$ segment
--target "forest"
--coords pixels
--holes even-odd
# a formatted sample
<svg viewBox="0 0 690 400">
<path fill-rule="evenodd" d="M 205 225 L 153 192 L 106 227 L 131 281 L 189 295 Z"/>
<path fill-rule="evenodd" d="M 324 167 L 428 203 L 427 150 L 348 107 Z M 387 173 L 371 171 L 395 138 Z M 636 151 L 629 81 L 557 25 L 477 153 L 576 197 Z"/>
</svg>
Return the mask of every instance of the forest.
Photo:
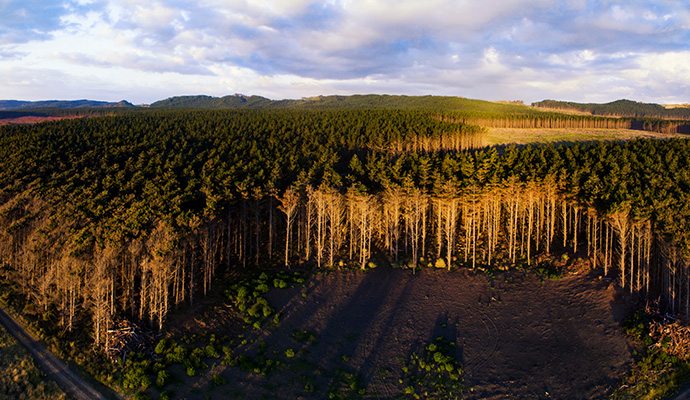
<svg viewBox="0 0 690 400">
<path fill-rule="evenodd" d="M 583 112 L 601 116 L 638 117 L 685 120 L 690 119 L 690 109 L 686 107 L 665 107 L 659 104 L 645 103 L 628 100 L 619 100 L 604 104 L 590 103 L 580 103 L 549 100 L 544 100 L 532 104 L 533 107 L 543 108 L 555 110 L 567 110 Z"/>
<path fill-rule="evenodd" d="M 219 272 L 309 265 L 319 269 L 362 268 L 382 260 L 406 268 L 532 268 L 541 260 L 568 254 L 586 257 L 628 292 L 658 304 L 672 314 L 690 316 L 690 142 L 679 139 L 494 148 L 484 147 L 485 128 L 461 122 L 450 112 L 407 110 L 227 110 L 150 111 L 0 128 L 0 256 L 3 278 L 57 325 L 70 332 L 77 327 L 88 329 L 95 344 L 108 347 L 108 330 L 121 320 L 133 320 L 161 330 L 170 311 L 180 304 L 192 304 L 207 293 Z"/>
</svg>

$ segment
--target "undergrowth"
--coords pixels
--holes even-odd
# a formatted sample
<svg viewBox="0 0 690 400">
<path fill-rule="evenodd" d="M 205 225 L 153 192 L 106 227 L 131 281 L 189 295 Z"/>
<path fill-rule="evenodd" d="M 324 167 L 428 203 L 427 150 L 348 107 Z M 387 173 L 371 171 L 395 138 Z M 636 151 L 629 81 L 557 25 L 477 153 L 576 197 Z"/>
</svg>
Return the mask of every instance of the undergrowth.
<svg viewBox="0 0 690 400">
<path fill-rule="evenodd" d="M 621 386 L 614 395 L 613 399 L 627 399 L 646 400 L 661 399 L 673 394 L 683 382 L 690 379 L 690 360 L 683 360 L 669 353 L 669 340 L 656 340 L 650 333 L 650 324 L 653 317 L 641 311 L 637 311 L 625 321 L 625 327 L 627 334 L 637 342 L 641 350 L 635 352 L 636 362 Z"/>
<path fill-rule="evenodd" d="M 464 389 L 462 364 L 455 357 L 455 344 L 447 341 L 443 337 L 438 337 L 433 342 L 426 345 L 421 352 L 413 352 L 410 356 L 407 363 L 403 368 L 403 377 L 400 382 L 405 386 L 404 392 L 406 397 L 430 399 L 459 399 L 463 398 Z"/>
</svg>

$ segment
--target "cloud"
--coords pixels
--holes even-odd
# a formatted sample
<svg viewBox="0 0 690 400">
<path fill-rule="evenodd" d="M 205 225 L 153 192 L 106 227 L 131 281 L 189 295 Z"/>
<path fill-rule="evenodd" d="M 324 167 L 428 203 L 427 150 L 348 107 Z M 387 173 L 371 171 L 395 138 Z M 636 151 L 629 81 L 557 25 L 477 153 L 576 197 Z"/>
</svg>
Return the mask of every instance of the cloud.
<svg viewBox="0 0 690 400">
<path fill-rule="evenodd" d="M 48 40 L 52 37 L 52 33 L 63 28 L 64 24 L 62 18 L 68 15 L 82 15 L 91 9 L 91 5 L 80 1 L 72 1 L 68 0 L 62 1 L 30 0 L 1 0 L 0 5 L 0 46 L 4 45 L 25 43 L 34 40 Z"/>
<path fill-rule="evenodd" d="M 149 82 L 184 91 L 222 95 L 221 90 L 238 91 L 283 97 L 321 94 L 370 92 L 412 94 L 453 94 L 491 99 L 522 98 L 531 101 L 563 96 L 576 100 L 625 94 L 670 97 L 663 92 L 675 93 L 686 84 L 690 31 L 690 10 L 682 2 L 641 0 L 628 1 L 610 0 L 505 0 L 500 2 L 441 0 L 416 1 L 384 0 L 269 0 L 260 2 L 245 0 L 73 0 L 54 2 L 41 0 L 0 0 L 0 67 L 17 69 L 27 64 L 70 76 L 87 73 L 97 82 L 99 78 L 119 74 L 122 87 L 135 88 L 136 82 L 153 91 Z M 17 81 L 32 81 L 23 74 Z M 164 78 L 176 80 L 174 84 L 166 84 Z M 663 59 L 663 65 L 655 65 L 655 59 Z M 109 81 L 100 85 L 114 87 Z"/>
</svg>

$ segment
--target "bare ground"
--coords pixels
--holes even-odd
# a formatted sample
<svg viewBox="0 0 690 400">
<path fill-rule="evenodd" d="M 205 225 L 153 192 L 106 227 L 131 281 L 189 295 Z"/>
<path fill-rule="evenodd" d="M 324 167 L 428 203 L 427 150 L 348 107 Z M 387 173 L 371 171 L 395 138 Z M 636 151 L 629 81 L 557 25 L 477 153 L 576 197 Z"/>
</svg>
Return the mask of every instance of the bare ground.
<svg viewBox="0 0 690 400">
<path fill-rule="evenodd" d="M 257 341 L 266 343 L 266 357 L 282 360 L 283 365 L 267 376 L 244 372 L 235 367 L 216 365 L 201 380 L 197 379 L 192 393 L 185 393 L 185 397 L 219 396 L 233 398 L 323 399 L 338 386 L 343 374 L 358 374 L 364 398 L 395 398 L 403 393 L 402 368 L 411 353 L 439 336 L 456 344 L 457 357 L 462 360 L 465 370 L 466 398 L 473 399 L 529 398 L 590 399 L 607 398 L 632 363 L 632 351 L 621 327 L 627 308 L 614 288 L 587 274 L 572 275 L 562 279 L 541 281 L 536 275 L 519 272 L 507 273 L 495 279 L 468 271 L 423 270 L 414 275 L 409 271 L 381 267 L 367 272 L 341 271 L 317 275 L 298 287 L 286 290 L 274 290 L 268 294 L 269 300 L 284 316 L 276 329 L 253 333 Z M 313 332 L 315 341 L 299 342 L 290 336 L 297 330 Z M 214 388 L 209 382 L 214 373 L 223 376 L 229 384 Z M 297 352 L 294 358 L 285 357 L 287 348 Z M 257 344 L 247 346 L 248 354 L 254 354 Z"/>
</svg>

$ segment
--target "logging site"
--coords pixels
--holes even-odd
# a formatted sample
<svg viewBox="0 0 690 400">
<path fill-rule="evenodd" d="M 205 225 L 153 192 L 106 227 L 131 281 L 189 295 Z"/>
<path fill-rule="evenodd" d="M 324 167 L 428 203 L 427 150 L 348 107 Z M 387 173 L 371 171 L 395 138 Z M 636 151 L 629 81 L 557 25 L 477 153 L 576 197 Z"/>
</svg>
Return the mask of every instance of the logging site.
<svg viewBox="0 0 690 400">
<path fill-rule="evenodd" d="M 435 96 L 329 96 L 281 101 L 238 95 L 225 98 L 191 96 L 171 98 L 145 106 L 36 108 L 0 111 L 0 192 L 0 305 L 16 322 L 3 323 L 8 332 L 26 331 L 26 342 L 41 343 L 31 354 L 52 353 L 77 375 L 77 390 L 32 361 L 6 331 L 0 331 L 0 394 L 12 398 L 80 398 L 94 392 L 106 399 L 664 399 L 682 390 L 690 377 L 690 146 L 690 122 L 681 111 L 622 101 L 597 106 L 549 101 L 527 105 Z"/>
</svg>

